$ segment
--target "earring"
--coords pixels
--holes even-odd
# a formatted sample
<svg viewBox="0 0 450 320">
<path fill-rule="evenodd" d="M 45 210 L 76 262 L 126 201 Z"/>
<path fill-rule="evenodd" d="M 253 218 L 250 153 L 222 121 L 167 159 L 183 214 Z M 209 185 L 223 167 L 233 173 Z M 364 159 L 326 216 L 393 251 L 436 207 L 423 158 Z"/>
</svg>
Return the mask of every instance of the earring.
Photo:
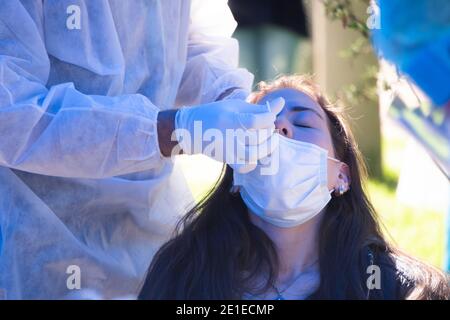
<svg viewBox="0 0 450 320">
<path fill-rule="evenodd" d="M 346 190 L 345 191 L 345 186 L 342 184 L 341 184 L 338 189 L 338 192 L 341 197 L 345 192 Z"/>
</svg>

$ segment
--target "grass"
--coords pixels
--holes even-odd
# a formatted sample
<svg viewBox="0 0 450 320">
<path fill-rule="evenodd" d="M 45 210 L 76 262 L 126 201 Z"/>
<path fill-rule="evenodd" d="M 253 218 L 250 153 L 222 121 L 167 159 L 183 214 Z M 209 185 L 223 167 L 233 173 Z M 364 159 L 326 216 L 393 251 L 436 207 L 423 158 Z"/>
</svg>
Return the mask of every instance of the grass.
<svg viewBox="0 0 450 320">
<path fill-rule="evenodd" d="M 426 207 L 409 206 L 401 203 L 396 199 L 396 189 L 402 164 L 403 153 L 406 147 L 406 138 L 397 132 L 390 132 L 388 131 L 383 133 L 382 137 L 383 169 L 383 178 L 377 180 L 371 179 L 368 184 L 369 197 L 378 213 L 387 237 L 402 250 L 435 266 L 442 267 L 444 262 L 446 217 L 445 213 L 432 208 Z"/>
<path fill-rule="evenodd" d="M 373 204 L 377 211 L 384 227 L 385 233 L 390 241 L 404 251 L 412 255 L 438 267 L 442 267 L 443 263 L 443 257 L 445 246 L 445 214 L 429 209 L 420 209 L 406 206 L 398 203 L 395 197 L 395 191 L 388 185 L 378 181 L 371 180 L 368 185 L 369 195 Z"/>
</svg>

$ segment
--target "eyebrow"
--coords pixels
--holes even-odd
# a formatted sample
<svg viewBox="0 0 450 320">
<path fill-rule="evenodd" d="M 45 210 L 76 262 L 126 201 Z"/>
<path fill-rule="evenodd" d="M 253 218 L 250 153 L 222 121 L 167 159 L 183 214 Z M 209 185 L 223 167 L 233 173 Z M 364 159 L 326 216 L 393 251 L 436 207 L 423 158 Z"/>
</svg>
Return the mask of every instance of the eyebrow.
<svg viewBox="0 0 450 320">
<path fill-rule="evenodd" d="M 309 108 L 302 106 L 293 106 L 290 111 L 294 112 L 309 111 L 313 112 L 314 113 L 318 116 L 323 120 L 323 116 L 316 110 L 311 108 Z"/>
</svg>

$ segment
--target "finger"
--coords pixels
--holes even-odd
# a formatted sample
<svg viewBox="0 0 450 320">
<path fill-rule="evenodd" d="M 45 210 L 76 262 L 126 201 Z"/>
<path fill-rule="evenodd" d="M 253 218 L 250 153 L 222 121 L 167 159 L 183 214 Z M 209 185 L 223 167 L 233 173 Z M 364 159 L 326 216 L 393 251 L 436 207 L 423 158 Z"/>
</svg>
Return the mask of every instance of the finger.
<svg viewBox="0 0 450 320">
<path fill-rule="evenodd" d="M 239 111 L 237 112 L 246 113 L 254 113 L 256 114 L 270 112 L 270 111 L 267 105 L 263 104 L 258 104 L 244 103 L 244 105 L 243 106 L 239 106 Z M 239 102 L 242 103 L 242 101 Z"/>
<path fill-rule="evenodd" d="M 245 145 L 239 141 L 237 141 L 237 149 L 236 158 L 238 164 L 245 164 L 249 163 L 252 164 L 257 163 L 258 160 L 265 158 L 274 153 L 277 149 L 279 145 L 279 135 L 272 135 L 271 137 L 262 143 L 257 145 Z"/>
<path fill-rule="evenodd" d="M 253 146 L 245 145 L 239 142 L 237 142 L 236 148 L 236 152 L 235 156 L 237 165 L 238 164 L 257 164 L 258 156 L 258 151 L 257 146 Z"/>
<path fill-rule="evenodd" d="M 261 129 L 274 128 L 275 126 L 276 115 L 271 112 L 267 112 L 261 113 L 256 114 L 252 113 L 239 113 L 237 116 L 241 127 L 246 130 L 254 130 Z"/>
<path fill-rule="evenodd" d="M 245 174 L 250 172 L 254 170 L 257 166 L 256 164 L 235 164 L 237 165 L 233 165 L 233 169 L 237 171 L 237 172 L 241 174 Z"/>
<path fill-rule="evenodd" d="M 258 145 L 268 140 L 275 132 L 272 127 L 267 129 L 249 130 L 237 130 L 236 133 L 236 137 L 238 141 L 245 145 Z"/>
<path fill-rule="evenodd" d="M 268 140 L 261 144 L 257 146 L 244 146 L 238 142 L 237 149 L 237 154 L 233 155 L 234 161 L 230 164 L 233 169 L 242 174 L 244 174 L 253 171 L 257 166 L 258 160 L 267 159 L 269 155 L 275 156 L 279 146 L 279 137 L 276 135 L 272 135 Z"/>
<path fill-rule="evenodd" d="M 279 143 L 279 136 L 275 134 L 271 135 L 268 139 L 257 146 L 253 146 L 258 148 L 257 149 L 257 157 L 256 155 L 257 160 L 260 160 L 269 156 L 273 155 L 278 151 Z"/>
<path fill-rule="evenodd" d="M 284 98 L 280 97 L 278 98 L 273 100 L 269 102 L 268 103 L 271 113 L 275 115 L 275 117 L 281 112 L 285 105 L 285 101 Z"/>
<path fill-rule="evenodd" d="M 245 113 L 239 113 L 238 118 L 241 126 L 247 130 L 256 129 L 270 128 L 274 127 L 276 117 L 282 110 L 284 108 L 285 102 L 284 98 L 280 97 L 267 103 L 267 108 L 258 108 L 261 106 L 255 105 L 250 105 L 248 109 Z M 260 112 L 265 109 L 267 112 Z M 257 113 L 253 112 L 257 110 L 259 111 Z"/>
</svg>

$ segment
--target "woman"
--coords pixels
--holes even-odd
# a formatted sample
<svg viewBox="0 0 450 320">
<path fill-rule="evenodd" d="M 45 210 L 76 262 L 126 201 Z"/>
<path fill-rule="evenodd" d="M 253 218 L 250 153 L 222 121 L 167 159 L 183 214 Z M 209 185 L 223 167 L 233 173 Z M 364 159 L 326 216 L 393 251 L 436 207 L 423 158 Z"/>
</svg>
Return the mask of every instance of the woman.
<svg viewBox="0 0 450 320">
<path fill-rule="evenodd" d="M 300 76 L 280 77 L 271 84 L 261 83 L 259 92 L 253 93 L 252 102 L 262 104 L 282 96 L 286 103 L 275 124 L 280 134 L 279 167 L 275 174 L 261 175 L 263 165 L 247 175 L 234 174 L 231 168 L 227 166 L 222 178 L 206 198 L 190 211 L 179 225 L 177 235 L 160 249 L 152 263 L 140 295 L 140 299 L 448 299 L 450 295 L 447 276 L 438 270 L 403 253 L 388 243 L 381 231 L 376 214 L 366 195 L 363 186 L 366 172 L 357 147 L 339 109 L 330 103 L 308 78 Z"/>
</svg>

